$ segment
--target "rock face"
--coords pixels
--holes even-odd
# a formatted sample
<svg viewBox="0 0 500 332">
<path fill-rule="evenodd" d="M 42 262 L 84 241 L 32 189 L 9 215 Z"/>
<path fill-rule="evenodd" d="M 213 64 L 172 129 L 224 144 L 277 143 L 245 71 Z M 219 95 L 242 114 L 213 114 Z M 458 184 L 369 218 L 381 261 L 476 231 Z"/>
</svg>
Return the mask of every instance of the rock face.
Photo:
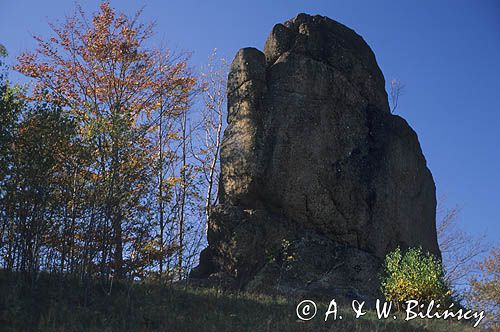
<svg viewBox="0 0 500 332">
<path fill-rule="evenodd" d="M 415 133 L 401 117 L 391 114 L 388 104 L 384 78 L 368 45 L 352 30 L 326 17 L 300 14 L 296 18 L 274 27 L 262 52 L 254 48 L 244 48 L 238 52 L 231 66 L 228 81 L 228 125 L 223 138 L 221 156 L 220 204 L 213 209 L 208 235 L 209 247 L 202 252 L 200 266 L 191 273 L 196 277 L 218 276 L 234 281 L 236 286 L 249 290 L 274 291 L 297 294 L 314 293 L 362 298 L 375 298 L 379 292 L 378 274 L 384 255 L 398 245 L 404 248 L 418 245 L 439 256 L 435 223 L 435 186 Z"/>
</svg>

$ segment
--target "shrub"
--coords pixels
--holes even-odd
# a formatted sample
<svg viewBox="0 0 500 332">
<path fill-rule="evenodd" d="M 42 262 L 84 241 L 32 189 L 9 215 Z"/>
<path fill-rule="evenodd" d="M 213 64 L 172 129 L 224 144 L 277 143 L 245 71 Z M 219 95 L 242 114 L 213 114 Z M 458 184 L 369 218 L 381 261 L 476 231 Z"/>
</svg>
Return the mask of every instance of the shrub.
<svg viewBox="0 0 500 332">
<path fill-rule="evenodd" d="M 382 292 L 388 301 L 393 301 L 399 309 L 404 302 L 410 300 L 416 300 L 420 303 L 429 303 L 432 299 L 443 304 L 447 303 L 450 299 L 451 292 L 444 280 L 444 272 L 442 268 L 441 262 L 430 253 L 424 253 L 421 248 L 410 248 L 404 255 L 399 247 L 386 255 L 384 266 L 384 274 L 382 278 L 381 287 Z"/>
</svg>

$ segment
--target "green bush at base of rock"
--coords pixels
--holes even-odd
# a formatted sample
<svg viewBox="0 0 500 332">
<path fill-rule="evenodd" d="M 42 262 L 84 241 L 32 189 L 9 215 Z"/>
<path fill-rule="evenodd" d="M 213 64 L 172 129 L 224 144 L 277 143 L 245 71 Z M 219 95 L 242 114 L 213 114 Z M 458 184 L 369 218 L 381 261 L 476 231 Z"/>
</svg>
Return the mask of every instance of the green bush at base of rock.
<svg viewBox="0 0 500 332">
<path fill-rule="evenodd" d="M 444 272 L 440 261 L 436 257 L 429 253 L 424 253 L 421 248 L 410 248 L 404 254 L 399 247 L 386 255 L 384 266 L 384 274 L 382 277 L 381 288 L 382 292 L 388 301 L 393 301 L 399 309 L 407 300 L 416 300 L 420 303 L 428 303 L 433 300 L 442 304 L 449 303 L 451 296 L 451 292 L 444 279 Z"/>
</svg>

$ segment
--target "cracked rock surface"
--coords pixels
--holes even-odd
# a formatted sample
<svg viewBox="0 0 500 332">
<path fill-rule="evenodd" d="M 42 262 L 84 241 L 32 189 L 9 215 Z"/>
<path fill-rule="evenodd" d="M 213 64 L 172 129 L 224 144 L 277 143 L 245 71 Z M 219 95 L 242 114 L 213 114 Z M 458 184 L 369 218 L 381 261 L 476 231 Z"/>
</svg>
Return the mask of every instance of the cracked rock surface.
<svg viewBox="0 0 500 332">
<path fill-rule="evenodd" d="M 298 294 L 312 293 L 370 299 L 379 296 L 378 274 L 384 255 L 398 245 L 404 248 L 418 246 L 440 257 L 435 226 L 435 186 L 415 133 L 403 118 L 391 114 L 388 104 L 384 78 L 373 53 L 363 39 L 352 30 L 326 17 L 301 14 L 293 19 L 274 27 L 262 52 L 254 48 L 244 48 L 238 52 L 231 66 L 228 81 L 228 125 L 224 134 L 221 155 L 220 204 L 213 209 L 208 235 L 209 247 L 202 253 L 199 266 L 191 275 L 198 278 L 224 278 L 237 287 L 249 290 Z"/>
</svg>

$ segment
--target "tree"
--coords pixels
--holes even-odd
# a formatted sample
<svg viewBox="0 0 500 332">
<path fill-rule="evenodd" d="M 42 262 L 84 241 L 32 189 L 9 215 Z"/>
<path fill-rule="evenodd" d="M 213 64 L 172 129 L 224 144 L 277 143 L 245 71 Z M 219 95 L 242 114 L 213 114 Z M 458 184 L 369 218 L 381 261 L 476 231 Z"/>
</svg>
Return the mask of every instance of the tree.
<svg viewBox="0 0 500 332">
<path fill-rule="evenodd" d="M 215 49 L 208 59 L 208 63 L 201 71 L 198 88 L 199 95 L 200 113 L 194 113 L 190 112 L 181 124 L 181 153 L 183 157 L 179 168 L 186 171 L 180 173 L 178 190 L 179 204 L 179 228 L 188 231 L 187 236 L 182 238 L 184 258 L 178 260 L 178 271 L 186 271 L 193 268 L 198 258 L 206 237 L 209 226 L 212 208 L 218 201 L 218 187 L 220 171 L 219 161 L 226 110 L 226 85 L 228 70 L 227 62 L 222 58 L 218 57 Z M 184 216 L 186 210 L 189 210 L 189 215 Z M 184 266 L 181 266 L 181 261 L 185 261 Z"/>
<path fill-rule="evenodd" d="M 480 310 L 485 310 L 487 317 L 490 318 L 488 323 L 494 331 L 500 329 L 500 248 L 493 248 L 489 256 L 486 257 L 479 265 L 479 273 L 470 279 L 470 289 L 467 295 L 469 305 L 474 308 Z"/>
<path fill-rule="evenodd" d="M 23 109 L 24 103 L 20 98 L 23 89 L 18 86 L 12 86 L 7 79 L 7 71 L 4 58 L 8 55 L 5 47 L 0 44 L 0 209 L 0 255 L 5 269 L 11 269 L 13 264 L 12 253 L 14 246 L 12 242 L 14 238 L 13 229 L 13 221 L 9 220 L 7 209 L 8 201 L 7 197 L 8 193 L 6 189 L 8 183 L 12 177 L 12 167 L 14 159 L 14 144 L 19 126 L 21 110 Z"/>
<path fill-rule="evenodd" d="M 446 208 L 441 198 L 441 202 L 438 206 L 437 217 L 438 217 L 437 230 L 438 241 L 442 256 L 443 265 L 445 268 L 445 278 L 456 290 L 466 285 L 467 278 L 477 270 L 477 259 L 488 250 L 483 237 L 476 238 L 462 230 L 458 224 L 460 207 Z"/>
<path fill-rule="evenodd" d="M 6 47 L 2 44 L 0 44 L 0 57 L 6 57 L 8 54 Z"/>
<path fill-rule="evenodd" d="M 14 261 L 17 261 L 17 269 L 33 276 L 38 272 L 41 264 L 41 258 L 43 250 L 51 250 L 48 246 L 57 235 L 52 232 L 56 229 L 55 216 L 59 213 L 61 206 L 58 201 L 61 182 L 66 175 L 64 169 L 64 153 L 71 150 L 74 128 L 71 124 L 71 120 L 65 117 L 59 109 L 54 109 L 50 104 L 36 104 L 24 113 L 15 137 L 12 162 L 10 169 L 11 174 L 5 184 L 6 194 L 3 201 L 6 219 L 10 220 L 9 235 L 17 237 L 17 241 L 9 243 L 6 256 L 7 268 L 11 270 Z"/>
<path fill-rule="evenodd" d="M 7 78 L 7 69 L 4 60 L 7 55 L 7 51 L 4 46 L 0 44 L 0 183 L 1 185 L 7 176 L 12 150 L 12 145 L 14 141 L 14 134 L 19 120 L 19 116 L 21 111 L 25 105 L 24 101 L 20 98 L 24 91 L 23 87 L 16 85 L 11 85 Z M 0 190 L 0 198 L 2 194 Z"/>
<path fill-rule="evenodd" d="M 55 35 L 46 41 L 40 37 L 35 37 L 39 47 L 33 52 L 27 52 L 18 57 L 17 70 L 35 80 L 31 99 L 47 101 L 58 105 L 75 120 L 82 143 L 91 149 L 91 160 L 85 172 L 91 180 L 87 218 L 87 231 L 97 236 L 97 241 L 98 255 L 92 254 L 89 258 L 99 260 L 100 275 L 106 277 L 112 273 L 118 278 L 123 278 L 128 269 L 124 256 L 125 252 L 131 253 L 139 240 L 143 241 L 144 228 L 148 226 L 147 203 L 153 168 L 152 164 L 157 158 L 154 139 L 160 136 L 152 134 L 157 131 L 160 119 L 164 130 L 165 122 L 181 116 L 187 107 L 189 94 L 196 81 L 187 66 L 187 56 L 173 57 L 168 50 L 152 49 L 144 46 L 152 34 L 153 25 L 145 25 L 139 22 L 141 11 L 131 18 L 123 14 L 117 15 L 107 1 L 100 5 L 100 11 L 89 21 L 82 10 L 67 19 L 62 26 L 51 25 Z M 85 245 L 89 252 L 94 240 L 90 240 Z"/>
<path fill-rule="evenodd" d="M 399 99 L 402 94 L 404 90 L 404 85 L 400 80 L 396 79 L 392 79 L 390 83 L 390 95 L 389 93 L 391 108 L 391 113 L 395 113 L 399 104 Z"/>
<path fill-rule="evenodd" d="M 222 137 L 223 126 L 227 107 L 226 92 L 228 69 L 228 64 L 225 59 L 217 57 L 217 53 L 215 49 L 209 59 L 208 64 L 200 78 L 203 105 L 201 114 L 202 118 L 200 124 L 201 134 L 198 140 L 198 152 L 194 154 L 200 164 L 200 169 L 206 188 L 204 203 L 204 208 L 206 223 L 205 229 L 209 230 L 210 214 L 212 206 L 216 204 L 218 197 L 218 187 L 220 171 L 219 168 L 219 160 Z"/>
</svg>

